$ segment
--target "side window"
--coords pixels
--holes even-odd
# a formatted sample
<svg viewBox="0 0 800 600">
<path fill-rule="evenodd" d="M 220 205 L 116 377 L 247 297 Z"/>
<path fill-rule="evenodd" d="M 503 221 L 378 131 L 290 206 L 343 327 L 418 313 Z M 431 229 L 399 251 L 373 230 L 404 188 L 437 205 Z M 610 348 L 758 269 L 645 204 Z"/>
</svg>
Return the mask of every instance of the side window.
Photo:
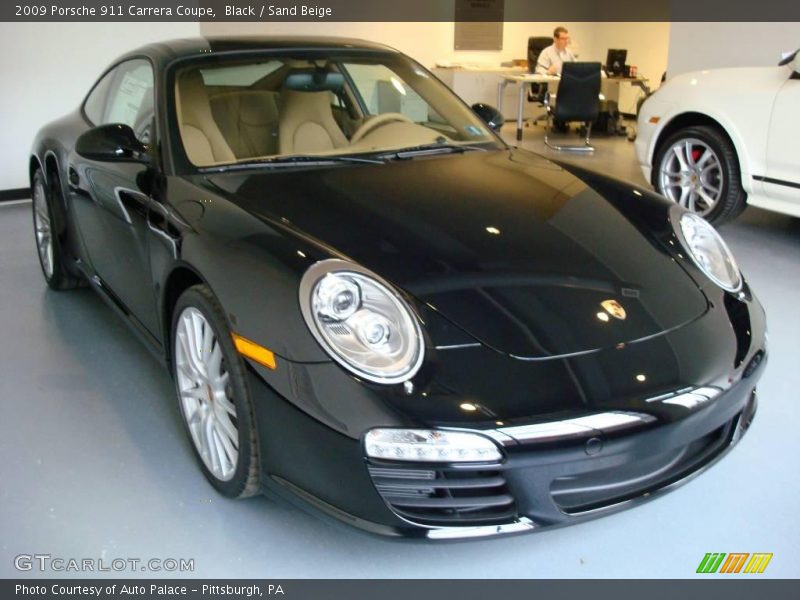
<svg viewBox="0 0 800 600">
<path fill-rule="evenodd" d="M 108 96 L 108 91 L 117 69 L 112 69 L 101 79 L 93 89 L 87 98 L 84 104 L 84 111 L 87 117 L 92 124 L 97 125 L 101 124 L 106 101 Z"/>
<path fill-rule="evenodd" d="M 100 93 L 100 84 L 107 88 L 107 100 L 103 105 L 102 116 L 94 119 L 90 111 L 90 102 L 95 94 L 94 91 L 83 108 L 95 125 L 118 123 L 129 125 L 134 131 L 138 139 L 144 143 L 151 143 L 154 115 L 154 106 L 153 71 L 149 62 L 142 59 L 135 59 L 121 64 L 108 74 L 95 90 Z M 110 83 L 105 85 L 105 79 L 109 79 Z M 96 109 L 93 103 L 91 109 Z"/>
<path fill-rule="evenodd" d="M 135 59 L 124 63 L 115 69 L 117 73 L 109 93 L 109 98 L 105 108 L 103 123 L 121 123 L 131 126 L 139 140 L 145 143 L 150 143 L 154 116 L 154 92 L 153 85 L 154 79 L 152 67 L 148 61 L 141 59 Z"/>
</svg>

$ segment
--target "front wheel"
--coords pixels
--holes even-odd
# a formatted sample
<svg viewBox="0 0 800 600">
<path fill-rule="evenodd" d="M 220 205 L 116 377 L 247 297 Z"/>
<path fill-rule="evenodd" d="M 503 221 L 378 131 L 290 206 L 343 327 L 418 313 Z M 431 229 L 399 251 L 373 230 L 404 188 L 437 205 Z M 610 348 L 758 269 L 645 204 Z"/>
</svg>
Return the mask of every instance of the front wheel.
<svg viewBox="0 0 800 600">
<path fill-rule="evenodd" d="M 187 289 L 180 297 L 173 312 L 172 333 L 173 360 L 172 366 L 179 406 L 196 457 L 206 478 L 223 495 L 234 498 L 252 496 L 259 491 L 259 457 L 253 407 L 245 377 L 244 362 L 236 350 L 222 308 L 207 286 L 199 285 Z"/>
<path fill-rule="evenodd" d="M 716 128 L 705 126 L 683 128 L 669 136 L 656 152 L 652 180 L 655 189 L 664 196 L 716 224 L 720 224 L 736 217 L 746 207 L 746 195 L 742 187 L 739 163 L 731 142 Z"/>
</svg>

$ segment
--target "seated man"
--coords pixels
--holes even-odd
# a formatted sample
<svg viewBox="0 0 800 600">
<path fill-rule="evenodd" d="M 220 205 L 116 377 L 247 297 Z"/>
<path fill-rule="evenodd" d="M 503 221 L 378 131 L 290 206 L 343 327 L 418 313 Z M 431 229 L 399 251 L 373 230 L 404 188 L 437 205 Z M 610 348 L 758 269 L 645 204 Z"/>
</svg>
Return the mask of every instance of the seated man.
<svg viewBox="0 0 800 600">
<path fill-rule="evenodd" d="M 565 27 L 560 26 L 555 28 L 553 35 L 553 44 L 543 49 L 538 58 L 535 70 L 536 74 L 560 75 L 562 70 L 562 66 L 565 61 L 573 63 L 576 59 L 575 55 L 569 50 L 566 47 L 570 40 L 569 32 Z M 566 123 L 559 121 L 554 121 L 554 127 L 557 131 L 564 132 L 568 131 L 568 127 Z"/>
<path fill-rule="evenodd" d="M 563 62 L 573 62 L 577 59 L 572 52 L 566 48 L 570 38 L 568 31 L 565 27 L 560 26 L 555 28 L 553 36 L 553 44 L 542 50 L 538 58 L 535 70 L 536 74 L 560 75 L 562 68 Z"/>
</svg>

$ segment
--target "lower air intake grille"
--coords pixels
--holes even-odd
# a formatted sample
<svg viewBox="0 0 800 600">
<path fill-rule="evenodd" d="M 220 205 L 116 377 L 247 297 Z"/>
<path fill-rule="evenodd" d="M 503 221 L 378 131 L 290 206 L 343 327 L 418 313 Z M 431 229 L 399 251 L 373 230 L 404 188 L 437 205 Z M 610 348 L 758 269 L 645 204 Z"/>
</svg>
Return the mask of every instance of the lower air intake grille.
<svg viewBox="0 0 800 600">
<path fill-rule="evenodd" d="M 418 523 L 433 525 L 469 525 L 492 524 L 508 521 L 516 516 L 515 502 L 509 491 L 502 473 L 487 466 L 430 469 L 396 466 L 383 462 L 379 464 L 370 464 L 368 468 L 378 492 L 397 514 Z"/>
<path fill-rule="evenodd" d="M 738 417 L 684 447 L 652 455 L 644 459 L 622 466 L 554 479 L 551 485 L 551 493 L 557 506 L 566 514 L 575 514 L 609 506 L 633 498 L 638 497 L 649 491 L 654 491 L 681 479 L 711 460 L 729 445 Z"/>
</svg>

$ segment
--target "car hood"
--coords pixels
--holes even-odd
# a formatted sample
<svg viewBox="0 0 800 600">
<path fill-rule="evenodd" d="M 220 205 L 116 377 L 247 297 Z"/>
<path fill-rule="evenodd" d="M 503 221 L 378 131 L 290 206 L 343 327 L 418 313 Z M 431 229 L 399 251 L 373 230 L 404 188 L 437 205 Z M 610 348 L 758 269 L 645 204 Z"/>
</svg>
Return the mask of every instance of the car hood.
<svg viewBox="0 0 800 600">
<path fill-rule="evenodd" d="M 675 87 L 692 88 L 697 88 L 700 94 L 708 93 L 712 89 L 716 96 L 728 93 L 742 93 L 742 82 L 747 80 L 748 86 L 771 86 L 776 82 L 784 83 L 791 74 L 792 70 L 787 66 L 769 66 L 767 67 L 744 67 L 712 69 L 693 71 L 676 75 L 668 80 L 665 90 Z"/>
<path fill-rule="evenodd" d="M 656 105 L 660 105 L 654 116 L 665 117 L 666 112 L 670 117 L 686 112 L 700 112 L 718 120 L 728 131 L 732 129 L 750 140 L 752 136 L 761 137 L 761 129 L 766 134 L 770 112 L 775 96 L 793 72 L 788 66 L 778 67 L 749 67 L 716 69 L 688 72 L 672 77 L 647 99 L 645 105 L 650 105 L 650 116 Z M 649 117 L 644 117 L 640 112 L 639 123 L 646 123 Z M 735 118 L 731 116 L 746 114 L 748 119 Z M 742 124 L 743 119 L 753 121 L 753 125 Z M 742 81 L 747 81 L 746 89 L 742 88 Z"/>
<path fill-rule="evenodd" d="M 317 242 L 335 254 L 360 263 L 393 283 L 483 344 L 505 354 L 530 359 L 551 358 L 616 346 L 660 334 L 696 319 L 708 309 L 704 294 L 674 259 L 665 238 L 673 235 L 664 204 L 627 185 L 589 176 L 578 177 L 542 157 L 523 151 L 505 150 L 400 160 L 381 165 L 341 165 L 301 169 L 236 171 L 205 176 L 203 183 L 254 215 Z"/>
</svg>

